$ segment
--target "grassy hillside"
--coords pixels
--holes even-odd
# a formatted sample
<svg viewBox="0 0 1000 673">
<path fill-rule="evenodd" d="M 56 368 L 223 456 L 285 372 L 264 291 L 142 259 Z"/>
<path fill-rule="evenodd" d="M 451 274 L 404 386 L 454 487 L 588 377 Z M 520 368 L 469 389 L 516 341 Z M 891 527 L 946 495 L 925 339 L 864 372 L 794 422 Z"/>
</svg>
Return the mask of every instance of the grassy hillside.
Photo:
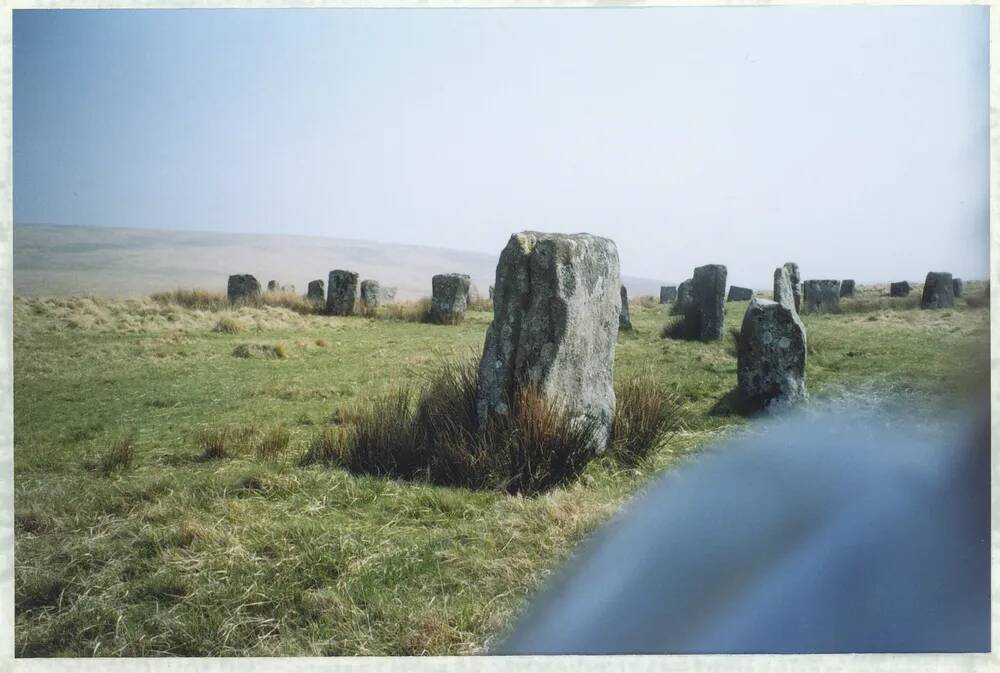
<svg viewBox="0 0 1000 673">
<path fill-rule="evenodd" d="M 446 327 L 400 321 L 303 315 L 275 307 L 202 312 L 147 300 L 16 298 L 14 308 L 16 564 L 16 651 L 19 656 L 441 654 L 479 653 L 508 626 L 546 577 L 595 526 L 609 517 L 650 478 L 749 420 L 729 413 L 726 399 L 736 381 L 733 336 L 712 345 L 662 340 L 663 308 L 635 300 L 631 308 L 635 331 L 619 335 L 615 378 L 650 370 L 683 399 L 684 428 L 639 469 L 623 469 L 606 458 L 592 462 L 580 480 L 542 496 L 529 498 L 356 476 L 325 466 L 300 467 L 297 461 L 324 426 L 350 424 L 353 403 L 427 376 L 443 362 L 479 354 L 490 314 L 474 311 L 462 325 Z M 954 310 L 920 311 L 912 301 L 862 298 L 841 315 L 805 316 L 810 350 L 807 374 L 813 405 L 829 397 L 854 396 L 876 405 L 891 400 L 916 407 L 957 403 L 971 378 L 988 371 L 989 315 L 974 284 Z M 267 438 L 267 449 L 205 459 L 204 433 L 228 427 Z M 738 326 L 747 303 L 727 304 L 727 326 Z"/>
</svg>

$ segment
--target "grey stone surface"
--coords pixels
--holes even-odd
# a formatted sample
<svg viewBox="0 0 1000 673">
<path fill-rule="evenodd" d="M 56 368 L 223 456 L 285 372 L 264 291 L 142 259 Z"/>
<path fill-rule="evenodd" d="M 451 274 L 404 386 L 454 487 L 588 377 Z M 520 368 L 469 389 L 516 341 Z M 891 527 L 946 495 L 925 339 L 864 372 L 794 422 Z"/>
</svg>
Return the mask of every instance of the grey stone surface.
<svg viewBox="0 0 1000 673">
<path fill-rule="evenodd" d="M 497 266 L 494 299 L 494 319 L 486 333 L 477 393 L 477 409 L 481 425 L 492 414 L 506 414 L 519 386 L 529 384 L 560 404 L 577 418 L 590 420 L 599 426 L 594 448 L 597 452 L 605 451 L 614 416 L 613 367 L 621 304 L 618 250 L 612 240 L 587 234 L 555 234 L 523 232 L 513 235 L 502 252 Z"/>
<path fill-rule="evenodd" d="M 906 281 L 902 281 L 898 282 L 894 282 L 890 284 L 890 297 L 904 297 L 908 296 L 911 290 L 910 284 Z"/>
<path fill-rule="evenodd" d="M 730 286 L 727 297 L 727 301 L 748 301 L 753 298 L 753 293 L 752 289 L 738 286 Z"/>
<path fill-rule="evenodd" d="M 693 279 L 687 279 L 681 282 L 677 289 L 677 297 L 672 308 L 671 312 L 680 315 L 684 315 L 691 305 L 692 299 L 692 293 Z"/>
<path fill-rule="evenodd" d="M 921 300 L 921 308 L 928 309 L 948 308 L 954 306 L 954 287 L 952 274 L 947 272 L 928 272 L 923 289 Z"/>
<path fill-rule="evenodd" d="M 381 286 L 376 280 L 363 280 L 360 285 L 360 291 L 359 296 L 360 304 L 362 309 L 374 309 L 380 306 L 382 298 Z"/>
<path fill-rule="evenodd" d="M 840 293 L 840 297 L 854 298 L 855 294 L 856 285 L 854 280 L 850 279 L 841 280 Z"/>
<path fill-rule="evenodd" d="M 737 382 L 740 399 L 743 405 L 750 409 L 772 408 L 793 403 L 806 399 L 805 370 L 807 347 L 805 328 L 792 305 L 763 299 L 753 299 L 745 312 L 737 345 Z"/>
<path fill-rule="evenodd" d="M 623 284 L 620 290 L 621 307 L 619 317 L 619 329 L 630 330 L 632 329 L 632 325 L 630 319 L 627 290 Z"/>
<path fill-rule="evenodd" d="M 676 301 L 678 293 L 677 286 L 661 286 L 660 291 L 660 303 L 663 304 Z"/>
<path fill-rule="evenodd" d="M 397 291 L 397 287 L 393 286 L 389 287 L 380 285 L 379 290 L 379 299 L 381 304 L 387 304 L 392 303 L 395 299 Z"/>
<path fill-rule="evenodd" d="M 802 311 L 812 313 L 834 312 L 839 306 L 840 292 L 840 280 L 807 280 L 802 283 Z"/>
<path fill-rule="evenodd" d="M 435 275 L 432 279 L 432 301 L 430 315 L 430 321 L 439 324 L 456 324 L 463 319 L 466 311 L 470 280 L 468 275 L 452 273 Z"/>
<path fill-rule="evenodd" d="M 347 270 L 334 270 L 329 273 L 327 292 L 327 312 L 333 315 L 347 316 L 353 314 L 358 290 L 358 274 Z"/>
<path fill-rule="evenodd" d="M 277 291 L 279 288 L 279 283 L 275 280 L 269 280 L 267 286 L 267 290 L 270 292 Z"/>
<path fill-rule="evenodd" d="M 261 294 L 261 287 L 255 276 L 248 274 L 229 275 L 227 286 L 227 298 L 229 302 L 249 301 L 257 299 Z"/>
<path fill-rule="evenodd" d="M 964 287 L 962 279 L 958 278 L 953 278 L 953 297 L 957 298 L 961 297 L 963 293 Z"/>
<path fill-rule="evenodd" d="M 489 289 L 489 299 L 492 301 L 494 298 L 494 286 L 490 284 Z"/>
<path fill-rule="evenodd" d="M 802 293 L 802 283 L 799 268 L 796 262 L 786 262 L 783 266 L 787 271 L 792 290 L 793 298 L 796 312 L 801 311 Z"/>
<path fill-rule="evenodd" d="M 690 337 L 703 341 L 719 340 L 723 334 L 725 311 L 725 295 L 727 268 L 723 265 L 711 264 L 695 268 L 691 288 L 691 302 L 685 313 L 686 330 Z"/>
<path fill-rule="evenodd" d="M 799 312 L 788 263 L 775 269 L 774 273 L 773 290 L 773 300 L 797 312 Z"/>
<path fill-rule="evenodd" d="M 308 283 L 306 298 L 315 301 L 325 301 L 325 285 L 323 280 L 319 279 L 317 280 L 313 280 Z"/>
</svg>

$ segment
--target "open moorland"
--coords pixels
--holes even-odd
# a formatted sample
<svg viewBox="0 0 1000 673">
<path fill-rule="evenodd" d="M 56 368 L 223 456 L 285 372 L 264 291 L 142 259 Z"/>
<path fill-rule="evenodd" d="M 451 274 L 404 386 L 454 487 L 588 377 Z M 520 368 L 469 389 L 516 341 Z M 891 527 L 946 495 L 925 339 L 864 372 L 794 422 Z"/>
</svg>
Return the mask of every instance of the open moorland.
<svg viewBox="0 0 1000 673">
<path fill-rule="evenodd" d="M 407 320 L 405 312 L 384 310 L 370 317 L 329 317 L 297 311 L 295 305 L 230 308 L 164 297 L 153 299 L 15 297 L 14 305 L 16 648 L 17 656 L 336 655 L 470 654 L 487 650 L 516 618 L 532 595 L 593 529 L 613 515 L 654 476 L 696 456 L 699 449 L 754 422 L 728 404 L 737 377 L 734 335 L 749 302 L 727 303 L 725 339 L 709 343 L 664 339 L 665 309 L 647 297 L 632 297 L 632 330 L 619 333 L 614 370 L 616 381 L 650 374 L 676 400 L 679 428 L 635 466 L 601 455 L 577 478 L 536 497 L 360 475 L 326 464 L 303 464 L 302 458 L 322 433 L 355 423 L 358 406 L 405 384 L 425 381 L 444 365 L 478 357 L 492 313 L 473 309 L 459 325 L 439 326 Z M 970 282 L 953 309 L 920 310 L 918 288 L 911 297 L 890 299 L 871 287 L 842 302 L 840 313 L 801 316 L 808 333 L 807 380 L 811 406 L 844 397 L 871 405 L 901 405 L 917 419 L 961 403 L 971 381 L 989 372 L 989 314 L 982 283 Z M 243 438 L 218 445 L 218 436 Z"/>
</svg>

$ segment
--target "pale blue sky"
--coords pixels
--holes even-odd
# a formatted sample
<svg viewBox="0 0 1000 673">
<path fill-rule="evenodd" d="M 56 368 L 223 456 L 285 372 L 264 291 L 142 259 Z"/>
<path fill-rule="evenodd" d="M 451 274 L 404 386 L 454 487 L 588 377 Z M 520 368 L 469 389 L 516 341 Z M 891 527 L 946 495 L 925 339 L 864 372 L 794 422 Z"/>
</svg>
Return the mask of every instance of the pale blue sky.
<svg viewBox="0 0 1000 673">
<path fill-rule="evenodd" d="M 334 236 L 434 245 L 498 253 L 512 232 L 524 229 L 587 231 L 616 239 L 625 273 L 681 281 L 699 263 L 727 263 L 732 283 L 768 288 L 774 266 L 795 259 L 806 278 L 921 279 L 928 270 L 948 270 L 966 278 L 985 277 L 988 266 L 988 16 L 986 7 L 762 7 L 540 10 L 302 10 L 14 11 L 14 221 Z"/>
</svg>

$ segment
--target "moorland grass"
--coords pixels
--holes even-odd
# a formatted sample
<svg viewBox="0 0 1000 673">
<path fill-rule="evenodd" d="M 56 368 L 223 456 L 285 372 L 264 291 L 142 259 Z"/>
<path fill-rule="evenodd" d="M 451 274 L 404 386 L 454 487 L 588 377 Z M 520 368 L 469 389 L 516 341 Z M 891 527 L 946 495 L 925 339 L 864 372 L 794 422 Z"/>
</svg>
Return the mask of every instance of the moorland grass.
<svg viewBox="0 0 1000 673">
<path fill-rule="evenodd" d="M 660 339 L 665 307 L 631 306 L 634 331 L 619 336 L 614 372 L 617 385 L 646 374 L 677 400 L 677 429 L 633 466 L 606 454 L 589 462 L 578 477 L 535 497 L 374 476 L 298 461 L 311 444 L 330 451 L 358 419 L 356 409 L 404 385 L 425 386 L 444 361 L 459 363 L 481 349 L 490 314 L 472 311 L 461 325 L 450 327 L 414 322 L 305 315 L 274 306 L 233 310 L 256 341 L 286 344 L 286 357 L 239 359 L 230 354 L 248 336 L 214 331 L 219 313 L 135 300 L 16 298 L 14 302 L 15 642 L 17 656 L 298 655 L 461 654 L 481 652 L 499 637 L 546 578 L 596 526 L 610 517 L 654 476 L 691 456 L 694 451 L 753 421 L 727 410 L 724 400 L 736 383 L 736 362 L 727 339 L 709 344 Z M 948 311 L 880 309 L 870 313 L 802 316 L 810 337 L 807 378 L 813 405 L 832 397 L 854 396 L 871 405 L 899 399 L 919 419 L 922 405 L 958 405 L 971 377 L 989 370 L 989 313 L 965 299 Z M 269 450 L 232 450 L 225 458 L 203 459 L 202 433 L 229 427 L 284 428 Z M 98 478 L 86 462 L 135 428 L 131 465 Z M 727 304 L 727 326 L 739 326 L 747 302 Z M 970 282 L 966 296 L 982 296 Z M 647 408 L 638 421 L 657 417 Z"/>
</svg>

